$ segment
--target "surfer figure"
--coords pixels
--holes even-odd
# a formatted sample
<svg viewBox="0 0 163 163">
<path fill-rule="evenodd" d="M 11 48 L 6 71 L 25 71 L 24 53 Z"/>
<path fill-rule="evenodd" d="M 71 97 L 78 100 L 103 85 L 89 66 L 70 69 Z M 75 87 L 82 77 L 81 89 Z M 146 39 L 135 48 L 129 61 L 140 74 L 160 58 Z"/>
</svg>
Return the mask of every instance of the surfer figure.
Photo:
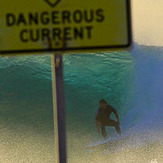
<svg viewBox="0 0 163 163">
<path fill-rule="evenodd" d="M 105 128 L 105 126 L 114 126 L 116 130 L 119 135 L 121 134 L 120 125 L 119 115 L 118 114 L 116 110 L 103 99 L 102 99 L 98 102 L 100 103 L 100 107 L 96 112 L 96 126 L 98 134 L 100 134 L 100 129 L 101 127 L 101 132 L 103 137 L 106 138 L 107 134 Z M 112 112 L 114 113 L 117 119 L 117 121 L 115 121 L 111 119 L 110 120 L 110 116 Z"/>
</svg>

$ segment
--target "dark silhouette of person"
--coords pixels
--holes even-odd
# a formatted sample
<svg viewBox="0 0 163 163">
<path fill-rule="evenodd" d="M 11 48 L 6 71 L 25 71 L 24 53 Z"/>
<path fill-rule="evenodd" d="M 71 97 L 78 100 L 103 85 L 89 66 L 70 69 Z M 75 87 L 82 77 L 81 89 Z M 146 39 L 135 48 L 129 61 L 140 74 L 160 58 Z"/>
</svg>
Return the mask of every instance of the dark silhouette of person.
<svg viewBox="0 0 163 163">
<path fill-rule="evenodd" d="M 116 110 L 103 99 L 102 99 L 98 102 L 100 103 L 100 107 L 96 112 L 96 116 L 95 118 L 96 122 L 96 126 L 98 134 L 100 134 L 100 129 L 101 127 L 101 132 L 103 137 L 106 138 L 107 136 L 106 129 L 105 131 L 105 126 L 114 126 L 116 130 L 119 135 L 121 134 L 120 123 L 119 116 Z M 115 114 L 117 121 L 110 119 L 110 116 L 112 112 Z"/>
</svg>

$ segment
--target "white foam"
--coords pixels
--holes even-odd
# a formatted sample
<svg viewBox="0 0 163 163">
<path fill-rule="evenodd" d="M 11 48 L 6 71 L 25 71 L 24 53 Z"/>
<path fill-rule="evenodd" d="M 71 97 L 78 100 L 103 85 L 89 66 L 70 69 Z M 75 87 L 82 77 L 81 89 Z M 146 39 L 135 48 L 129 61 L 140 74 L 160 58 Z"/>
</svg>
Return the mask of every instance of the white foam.
<svg viewBox="0 0 163 163">
<path fill-rule="evenodd" d="M 163 1 L 161 0 L 133 0 L 132 3 L 132 20 L 134 37 L 134 41 L 135 41 L 141 44 L 148 45 L 163 46 L 163 23 L 163 14 L 162 10 L 163 6 Z"/>
<path fill-rule="evenodd" d="M 150 163 L 158 163 L 156 159 L 152 160 L 151 161 Z"/>
</svg>

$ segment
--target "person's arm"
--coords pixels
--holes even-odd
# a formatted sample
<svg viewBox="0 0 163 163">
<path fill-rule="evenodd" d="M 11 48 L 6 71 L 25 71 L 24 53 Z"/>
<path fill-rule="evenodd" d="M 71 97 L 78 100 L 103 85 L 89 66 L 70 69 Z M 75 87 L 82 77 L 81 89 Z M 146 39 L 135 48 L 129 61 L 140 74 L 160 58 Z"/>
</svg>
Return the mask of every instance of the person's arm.
<svg viewBox="0 0 163 163">
<path fill-rule="evenodd" d="M 96 126 L 98 134 L 100 134 L 100 122 L 96 120 Z"/>
<path fill-rule="evenodd" d="M 115 115 L 118 123 L 120 126 L 120 123 L 119 116 L 117 112 L 113 107 L 113 112 Z"/>
<path fill-rule="evenodd" d="M 100 128 L 99 115 L 98 116 L 99 112 L 99 108 L 96 112 L 95 121 L 96 126 L 98 134 L 100 134 Z"/>
</svg>

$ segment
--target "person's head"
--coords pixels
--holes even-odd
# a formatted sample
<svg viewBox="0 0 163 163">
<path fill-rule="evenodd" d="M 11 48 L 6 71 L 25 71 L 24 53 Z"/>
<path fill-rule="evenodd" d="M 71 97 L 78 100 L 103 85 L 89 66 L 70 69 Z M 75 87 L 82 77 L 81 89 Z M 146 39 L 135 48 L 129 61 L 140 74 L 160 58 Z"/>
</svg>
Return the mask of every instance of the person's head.
<svg viewBox="0 0 163 163">
<path fill-rule="evenodd" d="M 102 99 L 98 102 L 100 103 L 100 108 L 105 109 L 107 105 L 107 104 L 106 100 Z"/>
</svg>

